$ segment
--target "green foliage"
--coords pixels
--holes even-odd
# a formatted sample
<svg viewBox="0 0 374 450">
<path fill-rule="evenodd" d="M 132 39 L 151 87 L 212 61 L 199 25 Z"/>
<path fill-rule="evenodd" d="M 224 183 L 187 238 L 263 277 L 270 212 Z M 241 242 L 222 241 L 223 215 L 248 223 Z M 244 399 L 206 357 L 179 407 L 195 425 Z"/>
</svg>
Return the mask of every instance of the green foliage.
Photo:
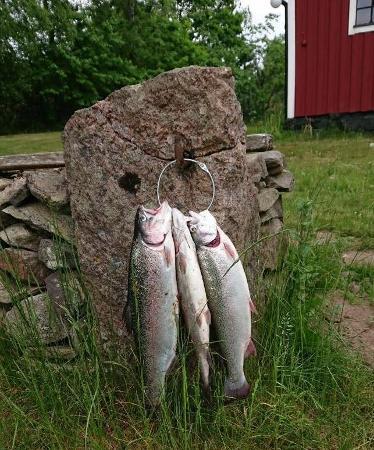
<svg viewBox="0 0 374 450">
<path fill-rule="evenodd" d="M 96 450 L 130 448 L 214 449 L 221 448 L 265 449 L 269 448 L 292 449 L 372 448 L 373 386 L 373 373 L 344 345 L 338 330 L 325 319 L 329 295 L 339 289 L 344 292 L 351 281 L 360 282 L 361 289 L 372 295 L 373 268 L 350 268 L 351 278 L 342 275 L 348 268 L 340 263 L 341 253 L 353 243 L 345 241 L 344 234 L 356 235 L 362 241 L 373 237 L 372 229 L 373 215 L 369 207 L 372 201 L 372 159 L 367 147 L 372 139 L 358 135 L 330 136 L 326 138 L 293 134 L 292 140 L 279 139 L 280 150 L 286 153 L 290 168 L 296 174 L 296 191 L 287 195 L 285 224 L 292 229 L 290 236 L 291 245 L 279 271 L 263 279 L 264 302 L 258 300 L 259 315 L 254 317 L 254 335 L 258 356 L 247 361 L 245 371 L 253 389 L 251 398 L 225 405 L 222 396 L 222 364 L 214 357 L 212 401 L 208 404 L 201 394 L 197 373 L 193 369 L 191 348 L 182 335 L 179 344 L 178 361 L 168 381 L 166 399 L 158 414 L 151 415 L 144 408 L 140 372 L 136 357 L 128 346 L 122 354 L 117 349 L 104 356 L 99 353 L 93 330 L 95 323 L 88 304 L 79 321 L 71 313 L 69 322 L 75 331 L 74 345 L 78 355 L 71 361 L 49 360 L 46 349 L 36 342 L 30 350 L 30 340 L 0 332 L 0 449 L 69 449 L 84 448 Z M 319 246 L 314 239 L 316 230 L 327 227 L 342 236 L 338 241 Z M 39 139 L 41 135 L 0 138 L 14 141 L 14 150 Z M 43 143 L 58 137 L 54 134 L 47 134 Z M 366 214 L 351 214 L 357 210 Z M 352 160 L 352 146 L 356 152 Z"/>
<path fill-rule="evenodd" d="M 212 371 L 212 399 L 208 403 L 202 396 L 197 374 L 191 362 L 193 355 L 186 339 L 181 335 L 179 344 L 178 361 L 168 381 L 166 397 L 160 410 L 152 412 L 145 409 L 139 365 L 129 345 L 124 353 L 108 350 L 104 357 L 99 351 L 94 332 L 95 322 L 89 304 L 84 312 L 85 321 L 77 321 L 74 314 L 70 314 L 70 324 L 75 330 L 74 344 L 77 353 L 75 359 L 67 362 L 47 359 L 45 347 L 36 341 L 31 343 L 21 335 L 12 335 L 0 330 L 0 448 L 43 448 L 56 449 L 79 448 L 95 449 L 130 448 L 209 448 L 290 448 L 294 449 L 369 448 L 373 407 L 373 373 L 342 346 L 335 331 L 325 321 L 324 300 L 339 278 L 340 268 L 332 247 L 316 245 L 313 241 L 315 204 L 309 200 L 299 201 L 295 214 L 299 214 L 299 221 L 292 237 L 293 242 L 283 262 L 282 270 L 265 279 L 265 298 L 255 324 L 255 334 L 258 356 L 246 362 L 246 374 L 252 382 L 252 396 L 246 400 L 225 404 L 222 396 L 223 366 L 216 357 Z"/>
<path fill-rule="evenodd" d="M 194 64 L 217 66 L 225 65 L 231 67 L 237 81 L 237 92 L 245 114 L 249 118 L 261 118 L 268 111 L 276 111 L 282 108 L 283 82 L 284 73 L 283 60 L 284 43 L 280 37 L 272 40 L 266 38 L 266 33 L 271 27 L 271 18 L 261 27 L 253 27 L 249 12 L 238 9 L 237 1 L 229 0 L 172 1 L 100 0 L 78 3 L 65 0 L 3 0 L 0 12 L 1 27 L 0 34 L 0 132 L 61 127 L 74 110 L 87 106 L 104 97 L 116 88 L 139 82 L 166 70 Z"/>
</svg>

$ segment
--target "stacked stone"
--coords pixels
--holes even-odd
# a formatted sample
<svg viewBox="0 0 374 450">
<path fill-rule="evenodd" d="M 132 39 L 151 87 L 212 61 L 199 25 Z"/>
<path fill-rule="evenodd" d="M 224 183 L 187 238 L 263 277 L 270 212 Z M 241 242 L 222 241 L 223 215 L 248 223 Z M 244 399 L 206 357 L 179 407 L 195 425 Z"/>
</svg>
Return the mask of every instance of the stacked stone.
<svg viewBox="0 0 374 450">
<path fill-rule="evenodd" d="M 83 294 L 74 272 L 75 262 L 74 249 L 72 245 L 73 237 L 73 222 L 70 214 L 69 197 L 64 168 L 29 170 L 8 170 L 10 157 L 2 157 L 0 161 L 0 321 L 9 329 L 26 335 L 31 332 L 29 324 L 34 318 L 39 340 L 48 347 L 48 353 L 52 356 L 67 358 L 73 356 L 74 350 L 68 345 L 71 340 L 70 331 L 72 299 L 78 306 L 83 300 Z M 64 276 L 60 269 L 69 267 L 73 270 Z M 31 161 L 37 155 L 32 155 L 28 158 Z M 72 295 L 66 296 L 67 288 Z"/>
<path fill-rule="evenodd" d="M 260 221 L 261 221 L 260 234 L 261 238 L 281 232 L 283 228 L 283 218 L 282 195 L 283 193 L 292 191 L 294 186 L 294 178 L 291 172 L 287 168 L 284 155 L 273 148 L 273 137 L 268 134 L 254 134 L 246 136 L 246 143 L 247 159 L 249 167 L 251 167 L 252 179 L 258 190 L 258 198 Z M 282 239 L 281 234 L 263 241 L 261 251 L 261 266 L 266 270 L 272 270 L 276 269 L 278 262 Z"/>
</svg>

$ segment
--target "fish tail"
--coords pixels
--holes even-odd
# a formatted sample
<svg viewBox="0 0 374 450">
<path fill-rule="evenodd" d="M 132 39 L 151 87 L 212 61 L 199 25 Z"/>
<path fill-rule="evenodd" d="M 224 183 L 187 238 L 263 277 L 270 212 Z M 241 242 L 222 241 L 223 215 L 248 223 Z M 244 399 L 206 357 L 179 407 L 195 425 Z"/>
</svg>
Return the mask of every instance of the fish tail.
<svg viewBox="0 0 374 450">
<path fill-rule="evenodd" d="M 239 381 L 232 382 L 228 377 L 225 381 L 224 390 L 224 392 L 226 397 L 232 399 L 241 399 L 245 398 L 249 395 L 250 391 L 250 386 L 247 381 L 243 374 L 243 378 Z"/>
<path fill-rule="evenodd" d="M 208 351 L 204 352 L 199 353 L 199 368 L 201 381 L 203 389 L 206 392 L 210 390 L 209 375 L 210 367 L 209 360 L 209 356 L 210 356 Z"/>
<path fill-rule="evenodd" d="M 165 380 L 165 376 L 160 376 L 160 377 L 147 384 L 145 389 L 146 397 L 146 402 L 149 408 L 157 408 L 161 404 L 164 393 Z"/>
</svg>

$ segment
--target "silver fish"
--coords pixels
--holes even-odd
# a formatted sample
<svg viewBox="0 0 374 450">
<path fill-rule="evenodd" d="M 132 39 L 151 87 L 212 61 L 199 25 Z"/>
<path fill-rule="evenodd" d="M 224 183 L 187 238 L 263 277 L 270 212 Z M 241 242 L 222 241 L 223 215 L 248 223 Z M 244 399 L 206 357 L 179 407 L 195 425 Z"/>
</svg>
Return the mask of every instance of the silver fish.
<svg viewBox="0 0 374 450">
<path fill-rule="evenodd" d="M 207 304 L 207 299 L 204 284 L 199 265 L 195 245 L 187 225 L 186 217 L 177 209 L 173 208 L 172 212 L 173 222 L 172 231 L 175 247 L 177 281 L 179 298 L 182 311 L 187 328 L 195 348 L 199 364 L 202 383 L 205 390 L 209 390 L 209 338 L 210 314 Z"/>
<path fill-rule="evenodd" d="M 208 305 L 212 315 L 213 322 L 220 344 L 222 354 L 226 361 L 228 374 L 226 378 L 224 387 L 225 395 L 230 398 L 243 398 L 249 395 L 250 389 L 244 373 L 243 366 L 245 357 L 255 353 L 255 348 L 251 338 L 251 310 L 255 309 L 251 299 L 245 272 L 240 261 L 233 265 L 238 259 L 238 254 L 232 242 L 217 224 L 215 219 L 210 212 L 204 211 L 198 214 L 191 211 L 189 223 L 190 230 L 197 247 L 197 252 L 208 298 Z"/>
<path fill-rule="evenodd" d="M 132 329 L 136 337 L 141 362 L 144 372 L 145 391 L 147 400 L 151 406 L 157 406 L 160 402 L 164 389 L 165 377 L 175 358 L 178 332 L 178 305 L 175 262 L 175 252 L 171 229 L 172 218 L 170 206 L 165 202 L 157 209 L 147 209 L 142 206 L 138 208 L 135 221 L 135 230 L 130 259 L 128 294 L 128 300 L 125 312 L 125 317 L 128 328 Z"/>
</svg>

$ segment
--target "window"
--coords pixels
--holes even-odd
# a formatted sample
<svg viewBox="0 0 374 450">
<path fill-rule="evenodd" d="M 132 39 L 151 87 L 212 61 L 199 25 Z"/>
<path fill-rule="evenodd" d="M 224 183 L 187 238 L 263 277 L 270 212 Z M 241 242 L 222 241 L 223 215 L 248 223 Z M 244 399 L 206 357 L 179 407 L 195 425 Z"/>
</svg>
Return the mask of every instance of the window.
<svg viewBox="0 0 374 450">
<path fill-rule="evenodd" d="M 374 24 L 374 0 L 357 0 L 357 5 L 356 20 L 355 25 L 356 27 Z"/>
<path fill-rule="evenodd" d="M 352 35 L 365 32 L 374 32 L 374 0 L 350 0 L 349 23 L 349 35 Z"/>
</svg>

